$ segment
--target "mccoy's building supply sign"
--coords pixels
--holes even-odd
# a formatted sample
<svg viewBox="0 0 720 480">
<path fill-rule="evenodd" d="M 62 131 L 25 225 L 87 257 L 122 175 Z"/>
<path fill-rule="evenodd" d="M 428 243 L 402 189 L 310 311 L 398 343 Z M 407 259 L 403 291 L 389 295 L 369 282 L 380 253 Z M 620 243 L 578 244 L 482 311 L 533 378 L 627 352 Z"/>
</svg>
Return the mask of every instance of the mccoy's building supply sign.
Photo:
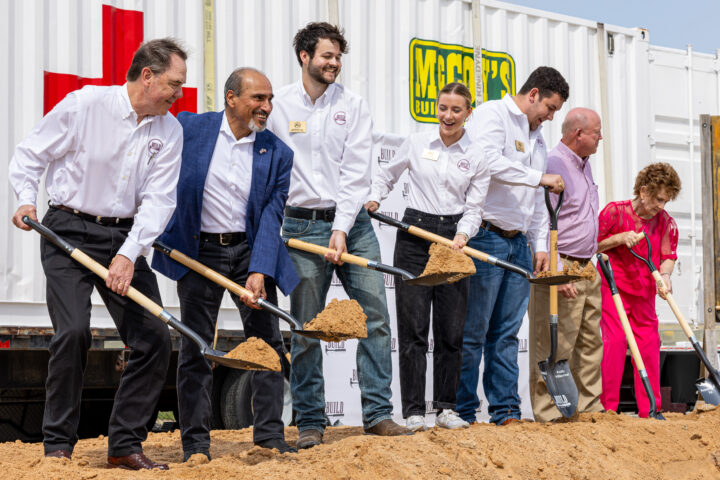
<svg viewBox="0 0 720 480">
<path fill-rule="evenodd" d="M 410 113 L 416 121 L 426 123 L 438 123 L 435 110 L 437 94 L 446 84 L 457 81 L 469 86 L 473 99 L 473 108 L 475 104 L 475 74 L 473 48 L 460 45 L 440 43 L 436 41 L 413 38 L 410 43 Z M 505 53 L 482 50 L 483 67 L 483 101 L 499 99 L 506 93 L 515 94 L 515 63 L 511 55 Z"/>
</svg>

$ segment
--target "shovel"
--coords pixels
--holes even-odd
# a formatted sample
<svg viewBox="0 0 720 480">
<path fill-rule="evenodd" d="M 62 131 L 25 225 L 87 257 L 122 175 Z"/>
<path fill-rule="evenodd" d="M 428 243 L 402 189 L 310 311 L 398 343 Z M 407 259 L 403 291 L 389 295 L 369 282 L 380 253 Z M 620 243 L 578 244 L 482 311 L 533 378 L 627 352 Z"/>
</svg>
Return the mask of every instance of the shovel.
<svg viewBox="0 0 720 480">
<path fill-rule="evenodd" d="M 630 252 L 637 258 L 647 265 L 659 289 L 665 292 L 666 300 L 668 303 L 683 331 L 691 343 L 696 353 L 705 366 L 708 373 L 708 379 L 704 378 L 698 379 L 695 384 L 700 394 L 705 402 L 716 406 L 720 404 L 720 375 L 717 370 L 713 367 L 681 312 L 671 293 L 669 292 L 665 283 L 652 261 L 652 252 L 650 243 L 645 232 L 641 232 L 647 244 L 647 257 L 643 257 L 630 248 Z"/>
<path fill-rule="evenodd" d="M 127 297 L 140 305 L 167 324 L 195 343 L 206 358 L 219 364 L 235 369 L 258 370 L 268 371 L 269 369 L 262 365 L 240 359 L 226 358 L 227 353 L 210 348 L 197 333 L 182 323 L 159 305 L 131 286 L 128 290 Z M 28 217 L 24 215 L 23 222 L 32 228 L 49 241 L 62 249 L 74 259 L 103 279 L 107 278 L 109 270 L 78 249 L 74 247 L 51 230 Z"/>
<path fill-rule="evenodd" d="M 539 370 L 546 384 L 547 389 L 551 396 L 557 408 L 565 418 L 569 418 L 575 414 L 578 401 L 578 392 L 567 359 L 555 361 L 557 345 L 558 309 L 557 286 L 549 286 L 550 304 L 550 338 L 551 350 L 547 360 L 538 363 Z M 554 274 L 557 270 L 557 216 L 563 200 L 563 192 L 560 193 L 557 206 L 553 209 L 549 195 L 549 189 L 545 186 L 545 201 L 550 217 L 550 271 Z"/>
<path fill-rule="evenodd" d="M 252 297 L 252 293 L 235 282 L 220 274 L 199 262 L 159 241 L 154 241 L 153 247 L 178 262 L 239 296 L 248 296 Z M 262 298 L 257 298 L 257 305 L 287 322 L 290 326 L 291 332 L 311 338 L 320 338 L 325 332 L 304 330 L 302 324 L 292 316 L 272 303 Z"/>
<path fill-rule="evenodd" d="M 647 373 L 634 336 L 631 328 L 615 282 L 611 266 L 607 255 L 600 253 L 597 254 L 598 263 L 608 283 L 616 309 L 622 325 L 631 353 L 645 390 L 650 402 L 650 406 L 649 417 L 661 420 L 665 420 L 662 414 L 658 413 L 655 397 L 651 387 Z"/>
<path fill-rule="evenodd" d="M 576 275 L 559 275 L 547 277 L 536 277 L 529 271 L 517 265 L 505 261 L 478 250 L 465 246 L 462 250 L 466 255 L 479 260 L 519 274 L 527 279 L 530 283 L 550 285 L 554 285 L 565 284 L 580 280 L 583 278 Z M 453 244 L 452 240 L 381 214 L 367 211 L 369 215 L 377 220 L 429 241 L 441 244 L 452 248 Z"/>
<path fill-rule="evenodd" d="M 361 257 L 346 253 L 343 253 L 340 258 L 344 262 L 357 265 L 366 268 L 390 274 L 400 276 L 407 284 L 431 286 L 446 283 L 447 278 L 436 278 L 445 276 L 437 274 L 416 277 L 404 269 L 380 263 Z M 285 240 L 285 244 L 289 247 L 311 253 L 315 253 L 323 256 L 327 253 L 335 254 L 335 250 L 329 248 L 295 239 Z"/>
</svg>

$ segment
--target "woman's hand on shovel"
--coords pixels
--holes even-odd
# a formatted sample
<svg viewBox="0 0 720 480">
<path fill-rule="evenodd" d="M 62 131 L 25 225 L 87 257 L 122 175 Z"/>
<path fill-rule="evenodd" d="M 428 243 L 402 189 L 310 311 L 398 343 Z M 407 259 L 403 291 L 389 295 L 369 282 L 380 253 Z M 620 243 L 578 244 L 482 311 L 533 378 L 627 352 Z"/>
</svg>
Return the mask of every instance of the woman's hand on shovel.
<svg viewBox="0 0 720 480">
<path fill-rule="evenodd" d="M 262 309 L 257 303 L 258 298 L 266 299 L 267 295 L 266 294 L 264 280 L 264 274 L 255 272 L 249 274 L 245 287 L 248 291 L 252 292 L 252 297 L 246 296 L 241 297 L 244 304 L 249 307 L 255 309 Z"/>
</svg>

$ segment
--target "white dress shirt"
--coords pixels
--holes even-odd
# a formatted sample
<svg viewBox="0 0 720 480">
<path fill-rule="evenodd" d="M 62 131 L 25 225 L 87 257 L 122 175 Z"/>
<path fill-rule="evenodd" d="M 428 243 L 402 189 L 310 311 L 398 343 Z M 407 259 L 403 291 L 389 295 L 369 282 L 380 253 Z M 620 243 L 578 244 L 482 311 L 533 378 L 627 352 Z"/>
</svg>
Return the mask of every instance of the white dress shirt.
<svg viewBox="0 0 720 480">
<path fill-rule="evenodd" d="M 252 176 L 253 148 L 256 132 L 237 140 L 230 128 L 226 113 L 224 113 L 220 130 L 214 149 L 205 183 L 202 203 L 201 226 L 201 232 L 216 233 L 245 232 L 245 223 Z"/>
<path fill-rule="evenodd" d="M 155 238 L 163 231 L 173 212 L 176 202 L 176 186 L 179 174 L 183 141 L 182 129 L 178 121 L 169 113 L 163 116 L 147 116 L 138 125 L 137 116 L 130 102 L 126 85 L 108 87 L 88 86 L 69 94 L 48 113 L 16 148 L 9 169 L 9 177 L 18 199 L 17 205 L 36 205 L 39 182 L 43 172 L 47 169 L 45 184 L 52 205 L 63 205 L 92 215 L 125 218 L 134 217 L 134 224 L 119 252 L 134 262 L 140 254 L 147 255 Z"/>
<path fill-rule="evenodd" d="M 481 147 L 472 141 L 467 133 L 452 145 L 446 147 L 437 130 L 416 133 L 407 138 L 390 162 L 381 166 L 374 177 L 369 200 L 379 202 L 384 200 L 405 169 L 409 169 L 409 186 L 408 207 L 427 213 L 438 215 L 448 215 L 463 214 L 456 231 L 472 237 L 477 233 L 482 219 L 483 207 L 491 175 Z"/>
<path fill-rule="evenodd" d="M 301 81 L 281 88 L 275 95 L 273 112 L 268 121 L 268 128 L 295 152 L 287 205 L 315 209 L 336 208 L 335 218 L 332 229 L 348 233 L 352 227 L 356 217 L 369 193 L 371 179 L 372 121 L 367 103 L 362 97 L 335 83 L 329 85 L 324 93 L 312 103 Z M 291 122 L 297 122 L 292 133 L 290 126 Z"/>
<path fill-rule="evenodd" d="M 505 95 L 502 100 L 488 101 L 476 108 L 466 125 L 466 130 L 474 141 L 479 143 L 485 153 L 492 176 L 484 206 L 483 219 L 504 230 L 519 230 L 526 234 L 535 251 L 547 251 L 546 241 L 549 224 L 549 217 L 545 205 L 543 188 L 538 188 L 542 175 L 546 169 L 547 149 L 539 126 L 535 131 L 530 131 L 528 119 L 516 104 L 511 95 Z"/>
</svg>

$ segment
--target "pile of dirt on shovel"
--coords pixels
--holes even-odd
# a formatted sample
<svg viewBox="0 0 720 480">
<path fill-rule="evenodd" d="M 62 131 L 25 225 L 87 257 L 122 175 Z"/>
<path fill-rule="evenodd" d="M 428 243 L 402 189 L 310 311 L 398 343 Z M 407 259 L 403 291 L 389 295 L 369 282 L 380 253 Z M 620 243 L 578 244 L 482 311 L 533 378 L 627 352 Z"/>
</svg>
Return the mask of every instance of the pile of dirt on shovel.
<svg viewBox="0 0 720 480">
<path fill-rule="evenodd" d="M 448 283 L 453 283 L 473 274 L 476 273 L 475 265 L 470 257 L 449 247 L 436 243 L 432 243 L 429 249 L 429 259 L 420 277 L 436 274 L 444 274 L 451 273 L 456 274 L 448 280 Z"/>
<path fill-rule="evenodd" d="M 263 366 L 272 371 L 281 371 L 280 359 L 277 352 L 262 339 L 255 337 L 249 337 L 246 341 L 241 343 L 226 355 L 224 358 L 237 359 Z"/>
<path fill-rule="evenodd" d="M 581 277 L 581 279 L 585 279 L 590 281 L 594 281 L 596 273 L 596 269 L 591 262 L 587 262 L 586 267 L 581 267 L 579 262 L 574 261 L 570 264 L 565 263 L 562 272 L 553 273 L 549 271 L 545 271 L 537 273 L 537 278 L 542 278 L 551 277 L 557 275 L 572 275 Z"/>
<path fill-rule="evenodd" d="M 303 329 L 305 330 L 322 332 L 321 339 L 327 341 L 338 341 L 353 338 L 367 338 L 367 328 L 366 323 L 367 317 L 362 308 L 356 300 L 344 300 L 332 299 L 330 303 L 311 321 L 303 325 Z"/>
<path fill-rule="evenodd" d="M 285 480 L 296 478 L 341 479 L 473 479 L 552 480 L 556 479 L 595 480 L 707 480 L 720 478 L 720 409 L 688 415 L 667 414 L 667 421 L 644 419 L 610 413 L 583 414 L 571 422 L 542 424 L 523 422 L 501 427 L 482 423 L 460 430 L 431 429 L 411 436 L 385 437 L 363 435 L 362 427 L 331 427 L 326 429 L 323 444 L 296 454 L 281 454 L 252 445 L 252 429 L 211 431 L 210 463 L 182 463 L 183 455 L 179 432 L 151 433 L 144 445 L 144 453 L 153 460 L 169 464 L 170 470 L 138 472 L 106 469 L 107 439 L 103 437 L 79 440 L 71 459 L 44 459 L 42 443 L 9 442 L 0 444 L 0 468 L 7 479 L 191 479 L 214 480 L 244 479 Z M 288 443 L 295 445 L 298 429 L 290 427 L 284 431 Z"/>
</svg>

